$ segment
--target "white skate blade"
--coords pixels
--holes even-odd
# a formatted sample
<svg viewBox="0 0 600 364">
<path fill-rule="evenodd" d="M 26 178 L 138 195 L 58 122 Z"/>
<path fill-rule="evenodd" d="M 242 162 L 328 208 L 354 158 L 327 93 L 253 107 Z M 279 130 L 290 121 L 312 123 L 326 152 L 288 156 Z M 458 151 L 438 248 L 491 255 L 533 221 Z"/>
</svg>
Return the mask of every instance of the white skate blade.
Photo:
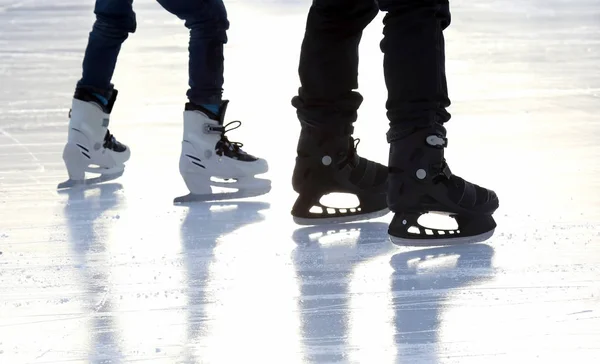
<svg viewBox="0 0 600 364">
<path fill-rule="evenodd" d="M 195 202 L 199 202 L 218 201 L 247 198 L 260 196 L 266 194 L 271 191 L 271 186 L 269 185 L 267 186 L 261 187 L 253 189 L 241 189 L 237 191 L 233 192 L 224 192 L 216 193 L 198 194 L 190 193 L 187 195 L 178 197 L 174 199 L 174 204 L 179 204 Z"/>
<path fill-rule="evenodd" d="M 392 243 L 396 245 L 403 246 L 430 247 L 428 246 L 446 246 L 470 244 L 479 243 L 485 241 L 489 239 L 493 236 L 495 229 L 489 231 L 478 235 L 464 237 L 448 238 L 415 239 L 400 238 L 389 235 L 389 238 Z"/>
<path fill-rule="evenodd" d="M 307 218 L 293 217 L 294 222 L 299 225 L 316 225 L 337 224 L 353 222 L 373 219 L 386 216 L 390 211 L 387 207 L 386 209 L 365 214 L 358 214 L 345 216 L 341 216 L 326 218 Z"/>
<path fill-rule="evenodd" d="M 105 175 L 112 175 L 120 173 L 122 174 L 122 173 L 124 169 L 124 164 L 122 165 L 118 165 L 110 168 L 98 167 L 86 166 L 85 171 L 89 173 L 93 173 Z"/>
<path fill-rule="evenodd" d="M 63 153 L 63 159 L 65 163 L 69 177 L 67 181 L 58 184 L 57 188 L 60 189 L 73 187 L 79 185 L 85 185 L 96 184 L 107 181 L 113 180 L 119 177 L 123 174 L 125 166 L 124 164 L 119 164 L 108 167 L 103 167 L 93 163 L 89 158 L 84 158 L 81 150 L 79 144 L 68 142 L 65 147 Z M 86 179 L 84 175 L 87 173 L 99 174 L 101 176 Z"/>
<path fill-rule="evenodd" d="M 113 173 L 109 173 L 103 174 L 97 177 L 90 178 L 81 180 L 76 180 L 70 179 L 57 185 L 57 189 L 61 189 L 70 188 L 78 186 L 84 186 L 93 185 L 113 180 L 118 178 L 122 176 L 124 172 L 124 168 Z"/>
</svg>

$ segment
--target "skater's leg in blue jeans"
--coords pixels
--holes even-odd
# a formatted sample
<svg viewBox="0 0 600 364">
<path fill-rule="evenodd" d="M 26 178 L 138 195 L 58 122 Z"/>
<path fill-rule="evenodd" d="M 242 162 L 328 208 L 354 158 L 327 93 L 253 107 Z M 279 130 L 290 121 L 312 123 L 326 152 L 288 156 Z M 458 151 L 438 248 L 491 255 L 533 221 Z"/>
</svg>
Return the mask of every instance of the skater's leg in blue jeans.
<svg viewBox="0 0 600 364">
<path fill-rule="evenodd" d="M 226 32 L 229 27 L 226 10 L 222 0 L 205 0 L 201 1 L 181 0 L 157 0 L 167 11 L 185 21 L 185 26 L 190 29 L 189 52 L 189 88 L 187 95 L 191 102 L 198 105 L 206 105 L 218 107 L 222 100 L 224 77 L 224 60 L 223 49 L 227 39 Z"/>
<path fill-rule="evenodd" d="M 125 163 L 129 160 L 131 152 L 128 146 L 118 141 L 108 129 L 111 113 L 118 93 L 111 83 L 121 45 L 136 28 L 136 17 L 132 7 L 133 0 L 96 0 L 94 10 L 96 17 L 92 30 L 89 35 L 82 66 L 82 77 L 77 83 L 69 112 L 69 120 L 67 142 L 63 150 L 63 159 L 69 175 L 69 180 L 58 185 L 59 189 L 69 187 L 82 183 L 96 183 L 116 178 L 123 173 Z M 98 177 L 86 179 L 86 173 L 100 174 Z"/>
<path fill-rule="evenodd" d="M 97 17 L 90 34 L 83 62 L 83 72 L 82 77 L 77 84 L 78 88 L 90 89 L 108 99 L 113 87 L 111 83 L 121 45 L 128 37 L 129 33 L 134 33 L 136 29 L 136 17 L 132 7 L 133 0 L 96 0 L 94 12 Z"/>
</svg>

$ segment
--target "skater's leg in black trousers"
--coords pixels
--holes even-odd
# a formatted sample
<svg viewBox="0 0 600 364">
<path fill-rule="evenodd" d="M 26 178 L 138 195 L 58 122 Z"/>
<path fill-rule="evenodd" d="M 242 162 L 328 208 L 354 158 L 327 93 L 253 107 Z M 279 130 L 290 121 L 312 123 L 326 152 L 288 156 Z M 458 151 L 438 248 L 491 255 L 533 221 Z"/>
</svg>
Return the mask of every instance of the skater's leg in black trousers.
<svg viewBox="0 0 600 364">
<path fill-rule="evenodd" d="M 387 168 L 357 155 L 352 125 L 357 120 L 357 111 L 362 101 L 362 96 L 354 91 L 358 86 L 358 48 L 363 30 L 379 12 L 374 0 L 315 0 L 310 9 L 301 50 L 299 73 L 301 84 L 298 95 L 291 100 L 302 126 L 297 149 L 297 156 L 292 181 L 294 189 L 299 195 L 292 209 L 294 220 L 300 224 L 345 222 L 380 216 L 387 213 L 386 190 Z M 359 199 L 359 205 L 336 208 L 323 205 L 319 200 L 325 195 L 336 192 L 354 194 Z"/>
<path fill-rule="evenodd" d="M 358 64 L 359 60 L 358 49 L 364 28 L 374 19 L 379 10 L 373 0 L 315 0 L 310 8 L 306 24 L 305 36 L 302 42 L 299 69 L 299 74 L 301 85 L 298 96 L 293 98 L 292 103 L 296 108 L 300 120 L 313 125 L 337 131 L 340 127 L 345 128 L 357 119 L 357 110 L 362 102 L 362 96 L 353 90 L 358 89 Z"/>
<path fill-rule="evenodd" d="M 446 109 L 450 104 L 446 83 L 444 41 L 443 30 L 449 26 L 451 19 L 448 2 L 440 0 L 379 0 L 380 10 L 388 12 L 384 18 L 384 38 L 381 43 L 381 49 L 384 53 L 384 72 L 388 95 L 387 108 L 390 125 L 402 128 L 417 126 L 430 126 L 436 123 L 442 124 L 449 120 L 450 116 Z"/>
<path fill-rule="evenodd" d="M 448 95 L 445 72 L 445 49 L 443 31 L 449 26 L 451 17 L 447 0 L 379 0 L 380 9 L 387 12 L 384 22 L 384 39 L 380 45 L 384 55 L 384 66 L 388 97 L 387 106 L 390 125 L 388 140 L 390 144 L 388 203 L 395 215 L 388 231 L 393 241 L 400 244 L 418 244 L 472 242 L 485 240 L 492 235 L 496 225 L 491 216 L 499 206 L 498 198 L 493 191 L 480 187 L 452 174 L 444 158 L 444 149 L 447 145 L 445 123 L 451 118 L 446 109 L 450 104 Z M 453 230 L 427 229 L 416 221 L 422 214 L 433 211 L 447 213 L 458 221 L 458 228 Z"/>
</svg>

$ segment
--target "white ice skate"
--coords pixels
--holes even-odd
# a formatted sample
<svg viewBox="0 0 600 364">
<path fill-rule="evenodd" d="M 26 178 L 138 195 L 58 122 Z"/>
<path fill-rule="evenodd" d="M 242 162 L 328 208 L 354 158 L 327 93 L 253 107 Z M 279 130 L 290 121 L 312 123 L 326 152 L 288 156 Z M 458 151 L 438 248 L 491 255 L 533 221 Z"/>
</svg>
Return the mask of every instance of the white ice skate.
<svg viewBox="0 0 600 364">
<path fill-rule="evenodd" d="M 255 157 L 241 150 L 242 143 L 230 142 L 224 134 L 240 126 L 241 122 L 235 121 L 223 126 L 223 118 L 229 101 L 223 101 L 220 112 L 218 116 L 199 106 L 188 103 L 184 112 L 184 128 L 181 154 L 179 164 L 180 172 L 190 192 L 188 195 L 175 198 L 174 203 L 182 203 L 196 201 L 211 201 L 253 197 L 268 193 L 271 188 L 271 181 L 254 176 L 268 172 L 268 163 L 263 159 Z M 231 129 L 225 129 L 232 124 L 237 124 Z M 222 192 L 216 190 L 220 188 L 225 188 Z"/>
<path fill-rule="evenodd" d="M 117 141 L 111 134 L 108 129 L 110 113 L 115 100 L 117 91 L 113 89 L 113 95 L 107 106 L 103 106 L 90 94 L 84 91 L 77 92 L 72 103 L 68 133 L 68 140 L 63 151 L 63 159 L 67 169 L 69 177 L 67 181 L 58 184 L 58 189 L 103 182 L 117 178 L 123 174 L 124 164 L 130 157 L 130 149 L 125 145 Z M 85 172 L 101 175 L 100 176 L 86 179 Z"/>
</svg>

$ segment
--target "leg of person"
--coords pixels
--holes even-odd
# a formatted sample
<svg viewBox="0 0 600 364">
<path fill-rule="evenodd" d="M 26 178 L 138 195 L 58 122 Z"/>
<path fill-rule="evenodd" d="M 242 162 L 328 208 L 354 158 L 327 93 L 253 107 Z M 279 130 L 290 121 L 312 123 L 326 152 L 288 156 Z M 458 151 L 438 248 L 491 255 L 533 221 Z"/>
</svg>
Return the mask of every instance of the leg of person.
<svg viewBox="0 0 600 364">
<path fill-rule="evenodd" d="M 445 123 L 451 118 L 446 109 L 450 104 L 445 77 L 445 56 L 443 30 L 449 26 L 451 17 L 448 0 L 379 0 L 380 9 L 387 12 L 384 21 L 384 37 L 381 46 L 384 56 L 384 71 L 388 94 L 387 108 L 390 127 L 387 137 L 390 144 L 388 204 L 394 215 L 388 231 L 391 239 L 396 244 L 426 245 L 431 244 L 450 244 L 483 241 L 492 236 L 496 225 L 492 215 L 499 206 L 499 200 L 494 192 L 471 183 L 451 173 L 444 157 L 444 149 L 447 145 Z M 417 221 L 420 216 L 430 212 L 440 212 L 452 216 L 458 224 L 458 229 L 435 229 L 425 227 Z"/>
<path fill-rule="evenodd" d="M 59 184 L 57 188 L 64 188 L 76 185 L 101 182 L 119 177 L 124 172 L 124 164 L 130 157 L 130 148 L 116 140 L 108 129 L 110 117 L 118 92 L 111 83 L 121 45 L 136 28 L 136 18 L 132 6 L 132 0 L 96 0 L 95 8 L 96 19 L 89 37 L 83 61 L 83 74 L 77 84 L 69 114 L 68 140 L 63 151 L 63 157 L 69 176 L 67 181 Z M 99 177 L 85 179 L 85 172 L 99 174 Z"/>
<path fill-rule="evenodd" d="M 293 188 L 299 195 L 291 211 L 295 222 L 302 225 L 347 222 L 379 217 L 388 213 L 386 198 L 387 167 L 358 156 L 353 131 L 353 124 L 357 119 L 357 111 L 363 99 L 361 95 L 354 90 L 358 88 L 358 68 L 359 58 L 358 49 L 363 30 L 379 12 L 374 0 L 315 0 L 310 9 L 307 20 L 305 34 L 301 49 L 299 72 L 301 84 L 298 95 L 292 99 L 292 105 L 296 108 L 301 127 L 292 182 Z M 322 197 L 331 193 L 344 193 L 356 195 L 360 205 L 344 208 L 334 208 L 321 203 Z"/>
<path fill-rule="evenodd" d="M 254 176 L 268 172 L 268 164 L 264 159 L 258 158 L 243 151 L 241 143 L 229 141 L 226 133 L 241 126 L 241 122 L 234 121 L 225 125 L 224 121 L 229 100 L 222 100 L 224 77 L 224 45 L 227 41 L 226 31 L 229 27 L 225 5 L 222 0 L 189 1 L 185 0 L 157 0 L 166 10 L 185 21 L 185 26 L 190 29 L 189 52 L 189 89 L 187 94 L 189 101 L 185 104 L 182 149 L 179 162 L 179 169 L 183 179 L 190 192 L 188 195 L 175 198 L 174 203 L 222 200 L 258 196 L 268 193 L 271 188 L 271 181 Z"/>
</svg>

